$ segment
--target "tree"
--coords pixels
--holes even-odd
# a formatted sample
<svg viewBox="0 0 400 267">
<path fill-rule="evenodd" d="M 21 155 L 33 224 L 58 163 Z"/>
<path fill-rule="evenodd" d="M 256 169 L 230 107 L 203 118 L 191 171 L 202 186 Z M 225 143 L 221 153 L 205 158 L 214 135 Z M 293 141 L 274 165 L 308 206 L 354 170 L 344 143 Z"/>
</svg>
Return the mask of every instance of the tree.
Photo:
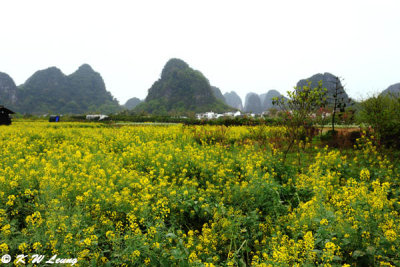
<svg viewBox="0 0 400 267">
<path fill-rule="evenodd" d="M 400 98 L 392 97 L 388 95 L 382 95 L 374 96 L 364 101 L 360 105 L 360 110 L 358 116 L 358 121 L 366 123 L 372 127 L 378 139 L 383 144 L 387 146 L 400 147 L 400 138 L 399 140 L 400 132 Z"/>
<path fill-rule="evenodd" d="M 335 89 L 332 96 L 333 100 L 330 102 L 333 102 L 332 122 L 332 133 L 335 134 L 335 130 L 334 128 L 336 116 L 336 113 L 338 109 L 342 112 L 343 112 L 347 105 L 352 100 L 348 99 L 346 102 L 344 88 L 341 83 L 340 77 L 336 77 L 334 82 L 335 84 Z"/>
<path fill-rule="evenodd" d="M 282 125 L 285 129 L 285 134 L 288 141 L 288 146 L 284 154 L 284 161 L 286 160 L 287 154 L 292 148 L 295 143 L 303 139 L 307 132 L 315 122 L 312 115 L 315 113 L 318 108 L 325 105 L 326 98 L 325 95 L 327 90 L 322 88 L 322 81 L 319 82 L 317 87 L 311 89 L 311 83 L 309 80 L 308 85 L 301 87 L 296 87 L 294 92 L 287 91 L 289 98 L 279 97 L 273 98 L 273 105 L 277 106 L 281 111 L 283 115 Z"/>
</svg>

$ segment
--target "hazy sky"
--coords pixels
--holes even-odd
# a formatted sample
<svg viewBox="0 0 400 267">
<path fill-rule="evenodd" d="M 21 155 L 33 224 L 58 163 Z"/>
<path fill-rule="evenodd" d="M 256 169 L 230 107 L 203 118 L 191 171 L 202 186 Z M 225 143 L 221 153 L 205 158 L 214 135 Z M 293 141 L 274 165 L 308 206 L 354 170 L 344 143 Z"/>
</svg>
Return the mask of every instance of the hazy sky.
<svg viewBox="0 0 400 267">
<path fill-rule="evenodd" d="M 385 89 L 391 84 L 400 82 L 400 0 L 366 1 L 345 0 L 327 1 L 323 0 L 263 1 L 204 0 L 200 1 L 182 0 L 139 1 L 39 0 L 0 0 L 0 71 L 8 73 L 19 86 L 36 71 L 57 65 L 65 74 L 73 73 L 82 63 L 88 63 L 103 76 L 107 88 L 122 104 L 131 97 L 145 98 L 150 87 L 159 77 L 166 60 L 175 57 L 182 59 L 195 69 L 199 70 L 209 79 L 211 84 L 220 88 L 223 93 L 234 90 L 243 98 L 249 92 L 263 93 L 271 89 L 276 89 L 283 93 L 295 86 L 298 80 L 320 72 L 330 72 L 344 78 L 347 91 L 351 97 L 359 99 Z"/>
</svg>

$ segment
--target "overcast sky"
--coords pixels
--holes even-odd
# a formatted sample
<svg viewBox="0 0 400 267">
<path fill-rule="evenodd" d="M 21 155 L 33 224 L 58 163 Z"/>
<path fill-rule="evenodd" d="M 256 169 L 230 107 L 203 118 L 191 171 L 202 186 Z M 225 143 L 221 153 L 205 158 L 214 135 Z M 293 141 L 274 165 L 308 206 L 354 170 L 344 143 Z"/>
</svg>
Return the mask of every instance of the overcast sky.
<svg viewBox="0 0 400 267">
<path fill-rule="evenodd" d="M 65 0 L 0 0 L 0 71 L 9 74 L 18 85 L 24 83 L 35 71 L 57 65 L 66 75 L 72 73 L 85 62 L 102 75 L 108 89 L 122 104 L 130 97 L 145 98 L 150 87 L 159 77 L 162 69 L 167 60 L 174 57 L 182 59 L 205 75 L 212 85 L 219 87 L 223 93 L 234 90 L 243 98 L 249 92 L 263 93 L 275 88 L 282 93 L 292 89 L 299 79 L 306 78 L 316 73 L 330 72 L 343 78 L 349 95 L 357 99 L 364 98 L 400 81 L 400 0 L 360 1 L 351 0 L 327 1 L 323 0 L 263 1 L 204 0 L 200 1 L 182 0 L 113 1 Z"/>
</svg>

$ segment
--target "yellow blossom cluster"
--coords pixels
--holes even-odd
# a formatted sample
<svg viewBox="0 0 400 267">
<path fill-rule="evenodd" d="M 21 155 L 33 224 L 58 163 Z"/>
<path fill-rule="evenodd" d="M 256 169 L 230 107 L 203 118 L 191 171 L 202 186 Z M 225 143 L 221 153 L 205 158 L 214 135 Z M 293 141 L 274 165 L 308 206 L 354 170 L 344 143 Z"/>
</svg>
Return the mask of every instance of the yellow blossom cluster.
<svg viewBox="0 0 400 267">
<path fill-rule="evenodd" d="M 279 144 L 272 142 L 283 137 L 284 128 L 262 126 L 250 127 L 198 126 L 127 126 L 77 122 L 52 124 L 40 122 L 17 122 L 0 130 L 0 238 L 1 253 L 59 255 L 78 259 L 77 266 L 97 265 L 114 266 L 300 266 L 361 264 L 374 265 L 399 265 L 400 230 L 399 169 L 385 156 L 381 155 L 371 141 L 364 136 L 359 141 L 352 155 L 326 148 L 317 148 L 306 167 L 296 166 L 283 162 Z"/>
</svg>

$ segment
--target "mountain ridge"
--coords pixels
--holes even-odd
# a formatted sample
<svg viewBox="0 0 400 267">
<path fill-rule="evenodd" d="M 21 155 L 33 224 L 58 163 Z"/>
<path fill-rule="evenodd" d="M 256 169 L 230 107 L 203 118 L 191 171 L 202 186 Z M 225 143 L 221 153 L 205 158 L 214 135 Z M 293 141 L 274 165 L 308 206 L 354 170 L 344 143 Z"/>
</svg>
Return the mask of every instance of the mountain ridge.
<svg viewBox="0 0 400 267">
<path fill-rule="evenodd" d="M 16 85 L 14 81 L 8 74 L 1 72 L 0 73 L 0 105 L 9 106 L 10 108 L 14 108 L 18 98 L 17 93 L 18 95 L 18 90 Z"/>
<path fill-rule="evenodd" d="M 381 95 L 399 95 L 400 97 L 400 83 L 396 83 L 389 86 L 389 87 L 381 92 Z"/>
<path fill-rule="evenodd" d="M 190 67 L 187 63 L 180 59 L 173 58 L 166 63 L 158 80 L 153 83 L 144 102 L 138 105 L 134 110 L 136 112 L 146 112 L 152 114 L 182 114 L 204 112 L 212 110 L 216 112 L 220 112 L 227 111 L 232 109 L 215 96 L 212 88 L 207 78 L 201 72 Z"/>
<path fill-rule="evenodd" d="M 86 64 L 82 64 L 76 71 L 69 75 L 65 75 L 61 70 L 56 67 L 51 67 L 37 71 L 31 76 L 22 85 L 18 86 L 18 103 L 16 106 L 16 110 L 21 113 L 37 114 L 50 113 L 83 114 L 81 113 L 100 112 L 109 113 L 121 110 L 118 101 L 106 89 L 105 84 L 100 74 L 92 69 L 90 65 Z"/>
</svg>

